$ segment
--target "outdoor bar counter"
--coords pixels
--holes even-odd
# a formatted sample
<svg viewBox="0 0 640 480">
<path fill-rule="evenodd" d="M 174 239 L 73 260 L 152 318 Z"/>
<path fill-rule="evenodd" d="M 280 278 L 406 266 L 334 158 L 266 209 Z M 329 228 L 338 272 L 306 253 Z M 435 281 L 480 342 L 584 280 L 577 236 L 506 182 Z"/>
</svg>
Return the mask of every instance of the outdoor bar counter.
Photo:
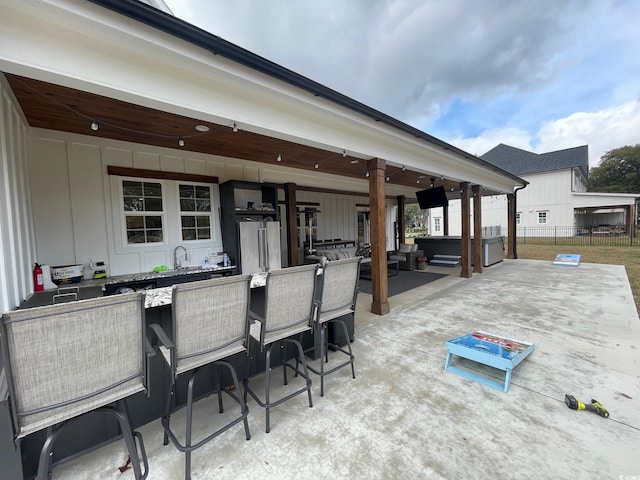
<svg viewBox="0 0 640 480">
<path fill-rule="evenodd" d="M 152 272 L 120 276 L 97 280 L 83 280 L 74 290 L 78 300 L 110 294 L 115 294 L 138 290 L 145 290 L 145 319 L 147 324 L 159 323 L 166 332 L 171 332 L 172 316 L 171 312 L 172 284 L 202 280 L 221 275 L 228 275 L 235 272 L 236 267 L 205 270 L 198 268 L 156 273 Z M 0 464 L 9 478 L 31 479 L 36 473 L 39 454 L 46 435 L 46 429 L 22 439 L 18 453 L 13 451 L 12 431 L 4 370 L 0 354 Z M 117 423 L 103 416 L 86 415 L 83 419 L 71 426 L 56 445 L 56 462 L 73 457 L 113 440 L 119 436 Z M 153 355 L 149 360 L 148 396 L 143 392 L 127 398 L 133 429 L 160 418 L 164 414 L 166 391 L 169 386 L 169 371 L 161 355 Z M 236 354 L 228 359 L 237 371 L 240 378 L 261 373 L 265 368 L 264 352 L 252 347 L 250 360 L 245 353 Z M 266 273 L 252 274 L 251 285 L 251 309 L 260 315 L 264 310 Z M 33 294 L 19 308 L 29 308 L 52 304 L 54 295 L 58 295 L 58 288 Z M 213 375 L 202 374 L 196 383 L 195 398 L 204 396 L 214 391 Z M 340 345 L 353 340 L 354 318 L 345 318 L 351 339 L 338 338 L 330 332 L 330 340 Z M 179 400 L 185 399 L 188 375 L 178 377 L 176 391 Z M 308 348 L 318 341 L 309 333 L 303 338 L 303 348 Z M 227 373 L 223 371 L 222 385 L 228 385 L 232 383 Z M 322 281 L 319 277 L 318 288 L 321 294 Z M 287 354 L 290 359 L 294 353 L 292 348 Z M 205 365 L 202 369 L 212 368 Z"/>
</svg>

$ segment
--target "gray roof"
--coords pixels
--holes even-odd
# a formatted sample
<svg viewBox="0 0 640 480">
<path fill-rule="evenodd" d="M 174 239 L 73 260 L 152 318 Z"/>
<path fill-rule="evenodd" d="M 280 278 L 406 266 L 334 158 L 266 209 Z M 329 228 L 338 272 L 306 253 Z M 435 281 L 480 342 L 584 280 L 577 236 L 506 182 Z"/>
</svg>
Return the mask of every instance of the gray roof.
<svg viewBox="0 0 640 480">
<path fill-rule="evenodd" d="M 530 152 L 503 144 L 500 144 L 481 156 L 482 159 L 489 162 L 500 168 L 518 176 L 522 175 L 552 171 L 567 169 L 576 167 L 580 169 L 585 177 L 588 178 L 588 146 L 586 145 L 540 154 Z"/>
</svg>

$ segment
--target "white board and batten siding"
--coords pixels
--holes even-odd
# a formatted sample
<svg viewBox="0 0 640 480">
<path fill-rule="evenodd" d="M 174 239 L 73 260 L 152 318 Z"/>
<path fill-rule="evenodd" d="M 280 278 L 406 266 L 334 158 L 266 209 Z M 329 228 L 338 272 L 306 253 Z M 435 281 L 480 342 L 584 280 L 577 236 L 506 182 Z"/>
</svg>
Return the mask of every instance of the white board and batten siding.
<svg viewBox="0 0 640 480">
<path fill-rule="evenodd" d="M 173 266 L 173 250 L 178 245 L 184 245 L 189 253 L 189 265 L 199 266 L 209 252 L 223 252 L 219 211 L 219 190 L 217 185 L 213 186 L 214 206 L 212 240 L 193 243 L 181 241 L 179 228 L 165 228 L 164 243 L 156 245 L 128 246 L 123 236 L 123 232 L 119 184 L 121 177 L 107 175 L 107 166 L 113 166 L 216 176 L 223 182 L 230 179 L 257 182 L 293 183 L 348 190 L 356 186 L 348 179 L 338 181 L 312 172 L 307 175 L 298 170 L 285 168 L 275 171 L 265 166 L 247 161 L 117 141 L 82 135 L 33 128 L 30 137 L 29 168 L 31 172 L 29 184 L 33 197 L 33 213 L 37 251 L 42 263 L 52 265 L 85 264 L 85 279 L 92 274 L 89 265 L 91 259 L 103 259 L 109 264 L 109 275 L 115 275 L 150 271 L 157 265 Z M 357 239 L 356 203 L 368 204 L 368 196 L 334 195 L 299 191 L 297 200 L 318 202 L 322 211 L 318 238 L 330 238 Z M 165 204 L 164 225 L 179 226 L 177 182 L 163 182 Z M 390 214 L 386 221 L 389 229 Z"/>
<path fill-rule="evenodd" d="M 0 122 L 3 126 L 0 130 L 0 249 L 2 253 L 0 260 L 0 313 L 14 309 L 33 291 L 32 268 L 37 260 L 34 240 L 35 236 L 32 218 L 27 166 L 28 125 L 4 77 L 0 75 Z"/>
</svg>

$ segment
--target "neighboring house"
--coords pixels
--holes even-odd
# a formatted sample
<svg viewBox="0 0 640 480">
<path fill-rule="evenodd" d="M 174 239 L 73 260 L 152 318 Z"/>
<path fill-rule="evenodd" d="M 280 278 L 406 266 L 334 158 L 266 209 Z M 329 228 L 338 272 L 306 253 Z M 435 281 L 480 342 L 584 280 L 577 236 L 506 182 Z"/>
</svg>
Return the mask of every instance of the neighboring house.
<svg viewBox="0 0 640 480">
<path fill-rule="evenodd" d="M 636 225 L 636 204 L 640 194 L 587 192 L 589 167 L 587 145 L 540 154 L 501 144 L 481 156 L 482 159 L 529 182 L 526 188 L 518 190 L 516 204 L 516 228 L 525 230 L 537 227 L 557 227 L 556 234 L 571 236 L 589 232 L 600 233 L 623 232 L 627 225 Z M 507 216 L 507 201 L 504 195 L 482 197 L 482 225 L 487 227 L 500 226 L 502 235 L 506 235 Z M 449 235 L 460 235 L 460 207 L 458 201 L 451 201 L 449 208 Z M 442 214 L 441 209 L 431 213 L 431 231 L 433 235 L 443 235 Z"/>
</svg>

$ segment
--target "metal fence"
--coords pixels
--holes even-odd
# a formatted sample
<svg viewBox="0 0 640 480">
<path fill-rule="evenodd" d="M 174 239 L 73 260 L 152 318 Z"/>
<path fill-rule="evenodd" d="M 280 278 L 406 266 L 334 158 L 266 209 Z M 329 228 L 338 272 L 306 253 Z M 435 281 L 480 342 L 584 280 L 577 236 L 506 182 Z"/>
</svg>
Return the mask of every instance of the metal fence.
<svg viewBox="0 0 640 480">
<path fill-rule="evenodd" d="M 587 245 L 610 246 L 639 246 L 638 225 L 598 225 L 596 226 L 540 226 L 528 227 L 520 226 L 516 227 L 517 243 L 522 244 L 551 245 Z"/>
</svg>

